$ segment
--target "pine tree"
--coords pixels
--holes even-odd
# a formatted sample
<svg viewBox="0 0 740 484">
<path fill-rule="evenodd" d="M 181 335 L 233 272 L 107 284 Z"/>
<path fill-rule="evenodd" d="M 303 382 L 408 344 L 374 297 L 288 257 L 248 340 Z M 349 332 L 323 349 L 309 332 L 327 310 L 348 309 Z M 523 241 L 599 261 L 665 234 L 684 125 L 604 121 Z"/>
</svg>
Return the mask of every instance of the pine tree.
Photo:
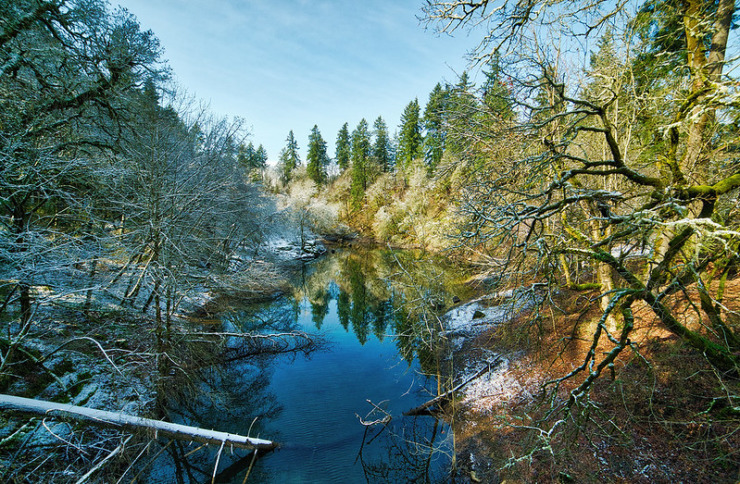
<svg viewBox="0 0 740 484">
<path fill-rule="evenodd" d="M 261 143 L 257 149 L 255 155 L 255 163 L 258 168 L 265 168 L 267 164 L 268 159 L 268 155 L 264 147 Z"/>
<path fill-rule="evenodd" d="M 286 145 L 280 153 L 280 165 L 281 177 L 284 184 L 286 184 L 290 181 L 293 170 L 300 165 L 300 159 L 298 153 L 298 144 L 291 129 L 288 136 L 286 139 Z"/>
<path fill-rule="evenodd" d="M 245 146 L 243 143 L 239 145 L 237 152 L 237 160 L 241 166 L 243 166 L 246 170 L 250 170 L 257 167 L 255 165 L 256 160 L 255 157 L 256 154 L 254 146 L 252 142 L 250 142 Z"/>
<path fill-rule="evenodd" d="M 367 121 L 363 118 L 359 123 L 352 135 L 351 154 L 351 186 L 350 191 L 352 203 L 356 209 L 360 208 L 367 186 L 367 163 L 371 153 L 371 147 L 369 131 Z"/>
<path fill-rule="evenodd" d="M 467 72 L 463 72 L 457 84 L 446 88 L 449 92 L 446 103 L 446 119 L 448 127 L 445 140 L 445 148 L 459 157 L 467 156 L 469 145 L 469 135 L 475 132 L 476 128 L 477 113 L 479 112 L 479 103 L 473 91 L 475 86 L 469 79 Z"/>
<path fill-rule="evenodd" d="M 350 166 L 351 152 L 351 145 L 350 134 L 348 128 L 348 123 L 345 123 L 338 133 L 336 141 L 336 147 L 335 151 L 336 161 L 341 171 L 345 170 Z"/>
<path fill-rule="evenodd" d="M 380 115 L 375 121 L 373 126 L 374 130 L 375 138 L 372 150 L 372 156 L 375 161 L 383 172 L 387 172 L 391 171 L 393 162 L 391 154 L 391 146 L 386 123 Z"/>
<path fill-rule="evenodd" d="M 429 95 L 429 100 L 425 108 L 423 122 L 425 133 L 423 144 L 425 161 L 430 170 L 434 170 L 441 160 L 445 149 L 446 128 L 445 127 L 446 105 L 448 95 L 448 91 L 442 87 L 438 82 Z"/>
<path fill-rule="evenodd" d="M 422 142 L 420 116 L 420 107 L 417 99 L 411 102 L 405 108 L 401 118 L 400 133 L 397 157 L 397 160 L 400 168 L 405 169 L 410 166 L 413 160 L 421 156 L 422 152 Z"/>
<path fill-rule="evenodd" d="M 503 78 L 500 65 L 498 59 L 493 59 L 489 64 L 489 70 L 484 73 L 486 78 L 482 87 L 482 100 L 489 122 L 495 120 L 504 122 L 513 120 L 515 114 L 513 109 L 514 103 L 510 87 L 506 83 Z"/>
<path fill-rule="evenodd" d="M 317 125 L 314 125 L 309 136 L 309 142 L 307 156 L 307 175 L 318 185 L 325 183 L 327 179 L 327 173 L 326 171 L 329 159 L 326 152 L 327 145 L 322 137 Z"/>
</svg>

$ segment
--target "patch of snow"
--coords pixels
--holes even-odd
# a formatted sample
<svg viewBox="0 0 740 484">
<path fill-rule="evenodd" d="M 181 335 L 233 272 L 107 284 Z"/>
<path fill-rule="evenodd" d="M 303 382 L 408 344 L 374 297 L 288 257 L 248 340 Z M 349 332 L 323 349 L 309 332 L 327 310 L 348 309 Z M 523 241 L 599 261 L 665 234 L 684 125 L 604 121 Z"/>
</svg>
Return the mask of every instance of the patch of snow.
<svg viewBox="0 0 740 484">
<path fill-rule="evenodd" d="M 263 244 L 261 248 L 272 256 L 279 260 L 310 260 L 318 257 L 327 251 L 326 247 L 316 238 L 312 236 L 306 238 L 302 249 L 300 239 L 288 238 L 278 236 L 266 240 Z"/>
<path fill-rule="evenodd" d="M 455 373 L 455 381 L 460 382 L 467 381 L 487 366 L 491 366 L 490 370 L 471 381 L 461 389 L 461 403 L 470 411 L 483 414 L 490 413 L 503 402 L 519 401 L 531 398 L 528 382 L 522 381 L 513 369 L 520 357 L 519 353 L 503 355 L 475 346 L 475 337 L 497 325 L 503 324 L 535 304 L 534 296 L 531 291 L 521 290 L 507 290 L 488 295 L 453 308 L 442 317 L 446 330 L 446 334 L 451 340 L 453 352 L 460 352 L 462 357 Z M 477 356 L 482 352 L 486 357 Z"/>
<path fill-rule="evenodd" d="M 461 403 L 475 412 L 486 413 L 490 411 L 493 406 L 491 400 L 498 401 L 520 398 L 525 390 L 521 383 L 510 373 L 511 359 L 504 357 L 500 357 L 499 362 L 495 368 L 472 381 L 462 389 L 463 398 Z M 465 375 L 471 376 L 481 368 L 466 368 Z M 488 364 L 494 362 L 488 361 L 483 363 Z"/>
<path fill-rule="evenodd" d="M 453 308 L 441 317 L 447 329 L 446 336 L 468 336 L 477 334 L 493 325 L 503 323 L 530 306 L 532 301 L 528 296 L 511 290 L 480 298 Z M 490 304 L 493 300 L 508 299 L 504 302 L 496 305 Z"/>
</svg>

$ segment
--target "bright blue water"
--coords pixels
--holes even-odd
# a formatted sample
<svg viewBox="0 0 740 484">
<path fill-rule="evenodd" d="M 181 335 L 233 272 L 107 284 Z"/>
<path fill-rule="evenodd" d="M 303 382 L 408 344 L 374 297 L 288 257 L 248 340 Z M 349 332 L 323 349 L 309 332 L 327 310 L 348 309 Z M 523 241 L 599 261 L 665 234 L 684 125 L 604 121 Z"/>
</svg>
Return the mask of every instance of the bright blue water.
<svg viewBox="0 0 740 484">
<path fill-rule="evenodd" d="M 423 265 L 417 275 L 425 287 L 415 286 L 396 279 L 401 272 L 413 278 L 409 260 L 399 272 L 397 255 L 379 251 L 363 253 L 339 253 L 309 265 L 294 293 L 267 304 L 248 307 L 222 315 L 222 330 L 271 333 L 297 330 L 320 335 L 325 344 L 313 352 L 243 358 L 201 374 L 200 394 L 178 405 L 172 419 L 208 428 L 260 437 L 282 443 L 281 449 L 258 458 L 247 482 L 283 483 L 426 482 L 448 481 L 453 441 L 447 425 L 429 416 L 405 417 L 403 413 L 436 395 L 436 377 L 424 375 L 418 357 L 428 354 L 420 345 L 419 328 L 423 328 L 419 315 L 408 308 L 418 295 L 447 298 L 436 266 Z M 160 472 L 179 472 L 185 482 L 209 481 L 214 468 L 215 451 L 200 451 L 185 459 L 175 459 L 175 468 L 160 465 Z M 218 471 L 224 482 L 242 482 L 251 458 L 242 450 L 222 454 Z M 385 417 L 368 400 L 393 417 L 389 424 L 364 427 L 359 418 L 369 421 Z M 173 448 L 172 453 L 181 457 L 193 447 Z M 434 364 L 425 363 L 426 373 L 433 373 Z M 229 344 L 237 349 L 242 343 L 234 338 Z"/>
<path fill-rule="evenodd" d="M 417 473 L 429 455 L 428 442 L 433 436 L 435 421 L 430 417 L 405 417 L 401 414 L 430 398 L 427 386 L 436 386 L 434 381 L 420 374 L 418 364 L 410 365 L 400 357 L 393 337 L 386 336 L 380 339 L 372 334 L 363 346 L 352 331 L 345 330 L 339 321 L 336 300 L 331 302 L 321 330 L 332 346 L 329 350 L 314 353 L 307 358 L 283 359 L 275 367 L 269 389 L 276 397 L 283 409 L 279 416 L 264 425 L 262 432 L 286 444 L 283 448 L 261 460 L 257 469 L 266 482 L 365 482 L 367 472 L 380 479 L 384 476 L 377 467 L 386 466 Z M 374 408 L 367 400 L 383 407 L 392 417 L 389 427 L 377 426 L 369 431 L 368 441 L 382 430 L 384 434 L 363 446 L 365 427 L 360 423 L 358 415 L 364 419 Z M 449 451 L 447 427 L 442 426 L 432 446 Z M 300 321 L 303 329 L 312 329 L 310 309 L 305 301 L 301 306 Z M 446 459 L 437 450 L 433 471 L 441 472 Z M 366 420 L 375 420 L 384 417 L 382 413 L 374 412 Z M 422 447 L 417 449 L 405 442 L 409 437 Z M 393 450 L 408 450 L 408 455 L 393 455 Z M 417 465 L 409 466 L 404 459 L 415 461 Z M 357 458 L 362 446 L 362 459 Z"/>
</svg>

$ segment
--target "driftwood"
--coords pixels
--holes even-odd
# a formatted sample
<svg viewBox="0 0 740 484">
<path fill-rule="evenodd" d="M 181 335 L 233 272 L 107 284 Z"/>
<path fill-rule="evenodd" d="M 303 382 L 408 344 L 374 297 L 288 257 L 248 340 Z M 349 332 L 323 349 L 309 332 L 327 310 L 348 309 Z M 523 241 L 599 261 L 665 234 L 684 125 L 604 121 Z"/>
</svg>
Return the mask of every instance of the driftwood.
<svg viewBox="0 0 740 484">
<path fill-rule="evenodd" d="M 271 450 L 276 448 L 278 444 L 271 441 L 223 432 L 150 419 L 127 414 L 94 409 L 72 405 L 0 394 L 0 410 L 4 410 L 50 417 L 55 416 L 62 416 L 76 419 L 100 426 L 117 427 L 127 429 L 143 429 L 172 438 L 209 444 L 225 445 L 247 449 Z"/>
<path fill-rule="evenodd" d="M 456 392 L 471 382 L 498 366 L 498 364 L 503 358 L 499 356 L 492 362 L 480 370 L 474 375 L 445 393 L 441 394 L 426 402 L 403 413 L 406 416 L 412 416 L 428 414 L 432 413 L 432 407 L 452 398 Z"/>
</svg>

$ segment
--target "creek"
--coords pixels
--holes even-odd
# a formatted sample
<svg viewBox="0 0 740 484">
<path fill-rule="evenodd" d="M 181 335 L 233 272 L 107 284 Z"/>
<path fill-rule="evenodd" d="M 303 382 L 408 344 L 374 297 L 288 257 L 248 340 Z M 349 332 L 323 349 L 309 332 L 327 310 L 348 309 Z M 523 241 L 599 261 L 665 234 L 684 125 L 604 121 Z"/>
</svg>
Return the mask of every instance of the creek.
<svg viewBox="0 0 740 484">
<path fill-rule="evenodd" d="M 178 422 L 278 441 L 282 447 L 253 461 L 246 451 L 223 449 L 216 472 L 219 482 L 242 482 L 249 469 L 249 482 L 282 483 L 341 482 L 448 482 L 454 459 L 453 435 L 447 423 L 430 416 L 406 416 L 402 413 L 430 399 L 442 388 L 440 363 L 445 361 L 444 351 L 430 338 L 439 324 L 435 314 L 452 305 L 453 297 L 467 298 L 464 271 L 442 259 L 411 251 L 342 249 L 304 265 L 295 278 L 293 292 L 268 303 L 237 305 L 219 315 L 218 331 L 274 333 L 305 331 L 321 342 L 312 350 L 240 358 L 198 373 L 197 391 L 169 406 L 169 418 Z M 170 460 L 151 471 L 148 481 L 169 481 L 174 472 L 182 482 L 211 481 L 217 448 L 185 455 L 193 448 L 176 442 L 168 451 Z M 243 341 L 233 337 L 227 345 L 238 352 Z M 380 420 L 388 421 L 368 426 L 362 424 Z"/>
</svg>

